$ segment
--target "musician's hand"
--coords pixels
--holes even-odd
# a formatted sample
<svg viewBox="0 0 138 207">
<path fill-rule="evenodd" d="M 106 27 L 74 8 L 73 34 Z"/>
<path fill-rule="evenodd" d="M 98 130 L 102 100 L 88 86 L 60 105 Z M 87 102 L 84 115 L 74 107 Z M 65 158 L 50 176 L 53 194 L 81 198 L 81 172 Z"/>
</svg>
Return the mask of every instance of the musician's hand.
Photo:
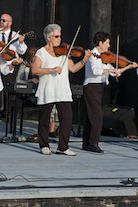
<svg viewBox="0 0 138 207">
<path fill-rule="evenodd" d="M 61 74 L 62 70 L 62 68 L 60 67 L 55 67 L 53 72 L 58 72 L 56 73 Z"/>
<path fill-rule="evenodd" d="M 13 65 L 20 64 L 23 62 L 23 59 L 19 57 L 17 57 L 12 63 Z"/>
<path fill-rule="evenodd" d="M 85 54 L 83 60 L 85 63 L 86 63 L 92 54 L 92 52 L 89 48 L 88 50 L 85 50 Z"/>
<path fill-rule="evenodd" d="M 9 69 L 10 71 L 14 69 L 13 68 L 17 65 L 15 64 L 21 64 L 23 61 L 23 59 L 19 57 L 15 58 L 17 59 L 13 59 L 15 60 L 9 65 Z"/>
<path fill-rule="evenodd" d="M 13 64 L 21 64 L 23 61 L 23 59 L 19 57 L 17 57 L 13 62 Z"/>
<path fill-rule="evenodd" d="M 111 69 L 107 70 L 110 72 L 108 73 L 112 73 L 116 74 L 117 73 L 117 69 L 113 68 L 115 69 Z"/>
<path fill-rule="evenodd" d="M 21 45 L 24 41 L 25 37 L 22 35 L 21 36 L 20 34 L 19 41 Z"/>
<path fill-rule="evenodd" d="M 128 65 L 128 66 L 130 69 L 133 68 L 138 68 L 138 64 L 136 62 L 132 62 L 134 63 Z"/>
<path fill-rule="evenodd" d="M 114 73 L 116 76 L 117 77 L 121 76 L 120 75 L 120 70 L 119 70 L 115 68 L 113 69 L 109 69 L 109 73 Z"/>
<path fill-rule="evenodd" d="M 39 82 L 37 78 L 31 78 L 33 79 L 29 79 L 27 80 L 31 83 L 33 83 L 37 84 Z"/>
<path fill-rule="evenodd" d="M 116 74 L 115 72 L 117 78 L 118 77 L 120 76 L 120 70 L 117 70 L 116 68 Z"/>
</svg>

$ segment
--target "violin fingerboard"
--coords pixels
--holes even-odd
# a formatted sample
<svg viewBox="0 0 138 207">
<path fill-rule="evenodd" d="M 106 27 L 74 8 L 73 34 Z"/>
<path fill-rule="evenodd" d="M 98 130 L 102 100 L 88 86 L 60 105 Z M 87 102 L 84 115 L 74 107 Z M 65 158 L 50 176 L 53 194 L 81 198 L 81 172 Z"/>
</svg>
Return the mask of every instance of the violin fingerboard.
<svg viewBox="0 0 138 207">
<path fill-rule="evenodd" d="M 29 31 L 31 32 L 28 32 L 24 34 L 22 35 L 26 37 L 31 37 L 35 35 L 34 31 Z"/>
<path fill-rule="evenodd" d="M 24 34 L 22 35 L 26 37 L 31 37 L 35 35 L 34 31 L 29 31 L 31 32 L 28 32 Z M 10 43 L 11 44 L 17 41 L 19 38 L 18 38 L 14 40 Z"/>
</svg>

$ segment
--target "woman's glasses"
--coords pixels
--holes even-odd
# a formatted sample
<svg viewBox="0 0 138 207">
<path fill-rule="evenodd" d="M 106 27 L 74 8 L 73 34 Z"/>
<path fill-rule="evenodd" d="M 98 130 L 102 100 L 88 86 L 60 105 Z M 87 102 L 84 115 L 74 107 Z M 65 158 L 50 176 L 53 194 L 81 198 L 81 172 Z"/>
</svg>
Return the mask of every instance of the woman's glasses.
<svg viewBox="0 0 138 207">
<path fill-rule="evenodd" d="M 62 36 L 61 35 L 57 35 L 53 36 L 52 34 L 52 37 L 57 38 L 61 38 Z"/>
</svg>

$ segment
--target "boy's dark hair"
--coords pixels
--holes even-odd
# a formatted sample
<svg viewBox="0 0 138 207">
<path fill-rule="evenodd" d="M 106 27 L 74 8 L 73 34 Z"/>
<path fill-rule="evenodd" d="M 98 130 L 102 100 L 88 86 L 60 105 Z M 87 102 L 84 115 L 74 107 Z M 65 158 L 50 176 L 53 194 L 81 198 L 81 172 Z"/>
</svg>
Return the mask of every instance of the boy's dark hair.
<svg viewBox="0 0 138 207">
<path fill-rule="evenodd" d="M 98 46 L 100 41 L 104 42 L 107 40 L 105 39 L 110 39 L 110 35 L 107 33 L 103 31 L 100 31 L 96 33 L 93 39 L 93 41 L 96 47 L 97 46 Z"/>
</svg>

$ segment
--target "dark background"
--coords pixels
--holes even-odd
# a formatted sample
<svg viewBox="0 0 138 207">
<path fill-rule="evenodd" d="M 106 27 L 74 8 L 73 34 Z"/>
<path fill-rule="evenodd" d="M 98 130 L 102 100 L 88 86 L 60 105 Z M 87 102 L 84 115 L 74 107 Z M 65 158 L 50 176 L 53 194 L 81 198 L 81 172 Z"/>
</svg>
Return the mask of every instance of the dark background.
<svg viewBox="0 0 138 207">
<path fill-rule="evenodd" d="M 138 63 L 138 27 L 137 23 L 138 19 L 138 14 L 137 9 L 138 5 L 138 1 L 134 0 L 129 1 L 129 0 L 123 1 L 125 0 L 112 0 L 112 14 L 111 23 L 112 51 L 115 52 L 116 50 L 116 38 L 119 33 L 120 35 L 120 55 L 124 55 L 128 60 L 135 61 Z M 135 111 L 138 117 L 138 77 L 135 69 L 134 69 L 124 72 L 121 76 L 118 83 L 116 84 L 111 84 L 111 87 L 114 87 L 116 85 L 118 89 L 118 93 L 116 103 L 120 105 L 134 107 Z"/>
<path fill-rule="evenodd" d="M 75 43 L 76 46 L 83 46 L 84 50 L 91 47 L 93 37 L 90 37 L 90 28 L 91 14 L 91 6 L 92 0 L 56 0 L 55 11 L 52 10 L 52 3 L 55 1 L 49 0 L 19 0 L 21 1 L 13 0 L 0 0 L 0 14 L 9 13 L 13 18 L 13 24 L 12 28 L 16 31 L 20 29 L 22 34 L 32 30 L 35 32 L 35 37 L 28 38 L 27 37 L 25 41 L 29 48 L 31 46 L 35 46 L 42 47 L 45 43 L 43 36 L 43 30 L 46 25 L 49 24 L 54 12 L 54 22 L 58 24 L 62 27 L 62 34 L 63 36 L 62 41 L 71 44 L 71 43 L 79 25 L 81 25 L 81 29 Z M 124 56 L 129 60 L 138 62 L 138 28 L 137 24 L 138 18 L 138 13 L 137 9 L 138 5 L 138 0 L 112 0 L 111 15 L 111 25 L 108 26 L 111 32 L 111 51 L 116 52 L 116 39 L 118 34 L 120 34 L 120 47 L 119 54 Z M 105 92 L 103 98 L 103 105 L 107 103 L 116 104 L 126 106 L 135 107 L 134 108 L 138 117 L 138 77 L 136 74 L 136 69 L 126 71 L 120 78 L 118 83 L 115 79 L 110 79 L 111 85 L 105 88 Z M 84 68 L 75 74 L 70 74 L 70 80 L 72 84 L 78 84 L 82 85 L 84 78 Z M 75 62 L 79 60 L 79 58 L 72 58 Z M 105 3 L 101 0 L 102 4 Z"/>
</svg>

